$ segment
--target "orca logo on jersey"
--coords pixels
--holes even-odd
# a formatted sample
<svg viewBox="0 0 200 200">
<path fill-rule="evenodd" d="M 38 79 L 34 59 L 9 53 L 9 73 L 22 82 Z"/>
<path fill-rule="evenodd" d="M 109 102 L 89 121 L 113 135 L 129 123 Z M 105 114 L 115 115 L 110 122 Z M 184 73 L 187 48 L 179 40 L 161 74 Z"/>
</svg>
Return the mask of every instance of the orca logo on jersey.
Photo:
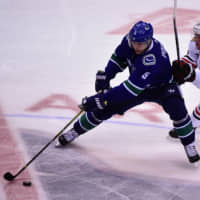
<svg viewBox="0 0 200 200">
<path fill-rule="evenodd" d="M 143 58 L 143 64 L 146 65 L 155 65 L 156 63 L 156 59 L 154 54 L 147 54 L 149 55 L 145 55 Z"/>
</svg>

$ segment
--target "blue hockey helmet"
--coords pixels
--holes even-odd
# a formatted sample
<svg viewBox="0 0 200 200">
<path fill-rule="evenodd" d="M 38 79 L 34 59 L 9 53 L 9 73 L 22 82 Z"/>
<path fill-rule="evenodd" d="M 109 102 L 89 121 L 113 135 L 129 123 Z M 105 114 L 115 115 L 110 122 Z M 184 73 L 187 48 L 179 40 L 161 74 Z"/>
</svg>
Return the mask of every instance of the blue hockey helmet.
<svg viewBox="0 0 200 200">
<path fill-rule="evenodd" d="M 146 42 L 153 37 L 153 28 L 151 24 L 146 22 L 140 21 L 136 23 L 131 29 L 128 35 L 128 39 L 133 42 Z"/>
</svg>

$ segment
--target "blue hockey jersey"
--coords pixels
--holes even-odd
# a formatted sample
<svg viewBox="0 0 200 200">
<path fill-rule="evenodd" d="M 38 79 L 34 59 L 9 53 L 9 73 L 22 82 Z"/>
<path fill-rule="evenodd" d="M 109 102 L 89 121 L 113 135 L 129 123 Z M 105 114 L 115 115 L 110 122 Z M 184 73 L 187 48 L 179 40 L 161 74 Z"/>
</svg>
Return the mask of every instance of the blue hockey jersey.
<svg viewBox="0 0 200 200">
<path fill-rule="evenodd" d="M 128 79 L 122 84 L 132 95 L 136 96 L 140 94 L 144 90 L 150 88 L 158 87 L 168 83 L 172 82 L 172 71 L 170 62 L 168 54 L 160 42 L 153 38 L 151 44 L 147 50 L 143 54 L 137 55 L 134 50 L 130 45 L 128 41 L 127 36 L 125 36 L 122 41 L 120 45 L 118 46 L 113 54 L 110 59 L 106 67 L 105 71 L 108 79 L 110 80 L 115 77 L 118 72 L 122 72 L 125 68 L 129 68 L 130 75 Z"/>
</svg>

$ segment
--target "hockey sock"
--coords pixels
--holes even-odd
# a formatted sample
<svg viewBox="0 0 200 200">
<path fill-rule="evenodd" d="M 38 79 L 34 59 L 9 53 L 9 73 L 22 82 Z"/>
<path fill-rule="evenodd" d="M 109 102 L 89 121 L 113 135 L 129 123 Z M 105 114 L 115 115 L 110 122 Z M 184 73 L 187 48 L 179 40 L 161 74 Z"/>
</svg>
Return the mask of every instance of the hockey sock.
<svg viewBox="0 0 200 200">
<path fill-rule="evenodd" d="M 98 119 L 93 112 L 87 112 L 83 114 L 80 118 L 74 125 L 74 129 L 79 135 L 83 134 L 88 131 L 94 128 L 99 125 L 102 121 L 103 120 Z"/>
<path fill-rule="evenodd" d="M 174 128 L 175 128 L 178 135 L 181 141 L 181 142 L 184 146 L 189 144 L 193 142 L 194 142 L 195 136 L 195 131 L 192 125 L 191 119 L 190 118 L 188 114 L 186 117 L 178 121 L 174 121 Z"/>
</svg>

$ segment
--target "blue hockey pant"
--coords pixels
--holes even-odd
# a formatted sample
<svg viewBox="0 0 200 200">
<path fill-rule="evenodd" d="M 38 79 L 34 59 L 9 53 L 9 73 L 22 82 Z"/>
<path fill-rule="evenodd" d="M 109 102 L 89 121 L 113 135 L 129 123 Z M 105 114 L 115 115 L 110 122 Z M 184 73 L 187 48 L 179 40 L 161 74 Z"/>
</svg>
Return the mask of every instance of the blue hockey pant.
<svg viewBox="0 0 200 200">
<path fill-rule="evenodd" d="M 108 106 L 103 110 L 98 110 L 91 112 L 87 112 L 82 115 L 78 121 L 74 124 L 74 128 L 77 133 L 82 134 L 95 127 L 104 121 L 110 118 L 116 114 L 122 114 L 128 110 L 132 108 L 145 102 L 153 102 L 159 104 L 169 116 L 173 123 L 173 125 L 176 130 L 183 145 L 187 145 L 195 141 L 195 131 L 193 127 L 192 128 L 192 123 L 187 111 L 183 98 L 177 85 L 175 84 L 170 84 L 158 88 L 148 89 L 142 92 L 139 96 L 127 95 L 121 86 L 116 87 L 110 90 L 106 94 L 102 94 L 104 98 L 108 99 Z"/>
</svg>

